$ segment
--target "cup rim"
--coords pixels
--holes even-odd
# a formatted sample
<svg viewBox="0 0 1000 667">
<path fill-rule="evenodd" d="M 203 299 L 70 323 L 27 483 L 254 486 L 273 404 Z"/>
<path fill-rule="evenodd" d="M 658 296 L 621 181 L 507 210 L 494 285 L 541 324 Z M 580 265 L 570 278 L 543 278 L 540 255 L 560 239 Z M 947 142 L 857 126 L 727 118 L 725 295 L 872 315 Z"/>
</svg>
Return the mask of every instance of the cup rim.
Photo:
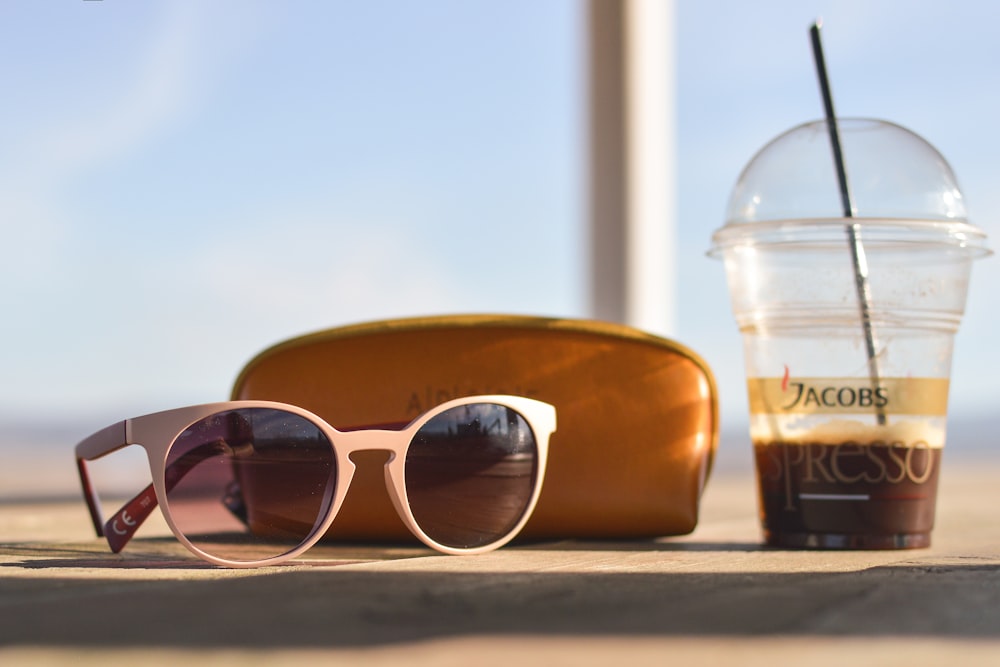
<svg viewBox="0 0 1000 667">
<path fill-rule="evenodd" d="M 994 253 L 986 244 L 987 236 L 984 230 L 966 221 L 922 220 L 906 218 L 856 218 L 833 217 L 821 218 L 772 220 L 726 225 L 716 230 L 712 236 L 712 247 L 706 252 L 709 257 L 719 257 L 729 249 L 757 247 L 792 249 L 807 245 L 811 248 L 841 250 L 847 246 L 846 230 L 852 226 L 867 248 L 888 247 L 914 247 L 933 248 L 962 253 L 973 259 L 989 256 Z"/>
</svg>

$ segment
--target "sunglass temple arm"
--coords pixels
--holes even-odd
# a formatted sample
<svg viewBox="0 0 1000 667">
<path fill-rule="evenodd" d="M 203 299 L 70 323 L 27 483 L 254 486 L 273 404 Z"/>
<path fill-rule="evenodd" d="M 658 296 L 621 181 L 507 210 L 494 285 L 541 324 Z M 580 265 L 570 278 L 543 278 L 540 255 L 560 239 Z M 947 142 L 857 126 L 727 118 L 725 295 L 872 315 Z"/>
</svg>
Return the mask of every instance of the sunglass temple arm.
<svg viewBox="0 0 1000 667">
<path fill-rule="evenodd" d="M 79 443 L 75 451 L 83 492 L 97 535 L 106 538 L 112 551 L 117 554 L 132 537 L 138 528 L 154 509 L 157 503 L 152 483 L 102 525 L 102 513 L 98 496 L 94 491 L 87 472 L 85 461 L 95 460 L 129 445 L 127 420 L 123 420 L 96 432 Z"/>
<path fill-rule="evenodd" d="M 99 499 L 92 487 L 86 467 L 85 461 L 96 459 L 127 445 L 126 430 L 126 422 L 123 420 L 98 431 L 78 443 L 75 449 L 76 460 L 84 497 L 98 537 L 104 536 L 101 520 L 101 511 Z"/>
</svg>

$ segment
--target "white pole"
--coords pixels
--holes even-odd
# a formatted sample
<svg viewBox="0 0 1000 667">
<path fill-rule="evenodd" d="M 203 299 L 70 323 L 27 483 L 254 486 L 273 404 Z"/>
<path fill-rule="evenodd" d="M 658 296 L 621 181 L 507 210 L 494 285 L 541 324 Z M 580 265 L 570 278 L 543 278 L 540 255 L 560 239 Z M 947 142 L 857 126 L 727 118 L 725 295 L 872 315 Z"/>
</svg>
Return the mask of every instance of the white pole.
<svg viewBox="0 0 1000 667">
<path fill-rule="evenodd" d="M 592 304 L 595 318 L 622 322 L 661 335 L 676 335 L 676 302 L 675 221 L 676 199 L 674 88 L 674 0 L 591 0 L 589 10 L 591 284 Z"/>
</svg>

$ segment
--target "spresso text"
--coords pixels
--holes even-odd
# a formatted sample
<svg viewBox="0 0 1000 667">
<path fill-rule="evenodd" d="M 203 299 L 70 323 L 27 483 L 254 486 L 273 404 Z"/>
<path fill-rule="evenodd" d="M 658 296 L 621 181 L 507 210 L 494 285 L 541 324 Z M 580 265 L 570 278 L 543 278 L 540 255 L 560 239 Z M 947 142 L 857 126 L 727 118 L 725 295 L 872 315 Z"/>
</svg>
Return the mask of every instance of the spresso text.
<svg viewBox="0 0 1000 667">
<path fill-rule="evenodd" d="M 933 474 L 934 463 L 930 446 L 921 441 L 908 445 L 900 442 L 887 444 L 861 445 L 856 443 L 791 445 L 787 444 L 773 444 L 765 445 L 769 467 L 760 471 L 761 475 L 773 481 L 780 479 L 785 472 L 795 472 L 794 477 L 806 483 L 822 483 L 853 484 L 862 482 L 872 484 L 883 483 L 898 484 L 908 480 L 915 484 L 924 484 Z"/>
</svg>

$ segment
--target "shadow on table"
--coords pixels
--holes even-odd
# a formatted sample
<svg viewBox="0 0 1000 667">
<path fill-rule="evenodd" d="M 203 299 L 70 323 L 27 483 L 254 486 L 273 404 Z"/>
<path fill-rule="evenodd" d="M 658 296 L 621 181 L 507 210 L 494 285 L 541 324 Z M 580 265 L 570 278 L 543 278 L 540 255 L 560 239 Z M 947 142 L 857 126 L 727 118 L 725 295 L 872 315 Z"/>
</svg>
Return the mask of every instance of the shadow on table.
<svg viewBox="0 0 1000 667">
<path fill-rule="evenodd" d="M 52 576 L 52 568 L 92 566 L 103 559 L 82 553 L 73 558 L 12 564 L 12 568 L 49 567 L 45 577 L 0 577 L 0 645 L 277 649 L 375 646 L 429 639 L 469 636 L 616 636 L 620 637 L 809 636 L 1000 638 L 1000 564 L 987 559 L 961 559 L 945 564 L 895 564 L 856 572 L 820 573 L 599 572 L 536 571 L 526 572 L 392 571 L 359 568 L 309 567 L 272 568 L 253 574 L 226 571 L 218 578 L 171 576 L 137 579 L 92 572 Z M 190 559 L 158 557 L 132 563 L 137 567 L 193 567 Z M 336 565 L 352 560 L 339 551 L 339 558 L 319 564 Z M 683 545 L 649 543 L 665 552 Z M 755 545 L 732 545 L 735 550 L 759 548 Z"/>
<path fill-rule="evenodd" d="M 136 541 L 123 553 L 116 555 L 109 553 L 102 541 L 96 540 L 81 546 L 44 544 L 0 544 L 0 552 L 7 556 L 21 557 L 25 560 L 0 564 L 0 575 L 4 568 L 27 570 L 77 569 L 102 570 L 220 570 L 217 566 L 200 560 L 185 549 L 172 537 L 147 537 Z M 571 540 L 556 542 L 522 542 L 516 547 L 508 547 L 507 552 L 514 549 L 571 552 L 752 552 L 766 549 L 759 543 L 651 540 L 593 541 Z M 383 561 L 436 555 L 434 551 L 415 542 L 411 543 L 390 543 L 381 545 L 338 543 L 315 546 L 303 557 L 272 567 L 279 569 L 300 569 L 304 567 L 329 567 L 353 563 Z"/>
</svg>

